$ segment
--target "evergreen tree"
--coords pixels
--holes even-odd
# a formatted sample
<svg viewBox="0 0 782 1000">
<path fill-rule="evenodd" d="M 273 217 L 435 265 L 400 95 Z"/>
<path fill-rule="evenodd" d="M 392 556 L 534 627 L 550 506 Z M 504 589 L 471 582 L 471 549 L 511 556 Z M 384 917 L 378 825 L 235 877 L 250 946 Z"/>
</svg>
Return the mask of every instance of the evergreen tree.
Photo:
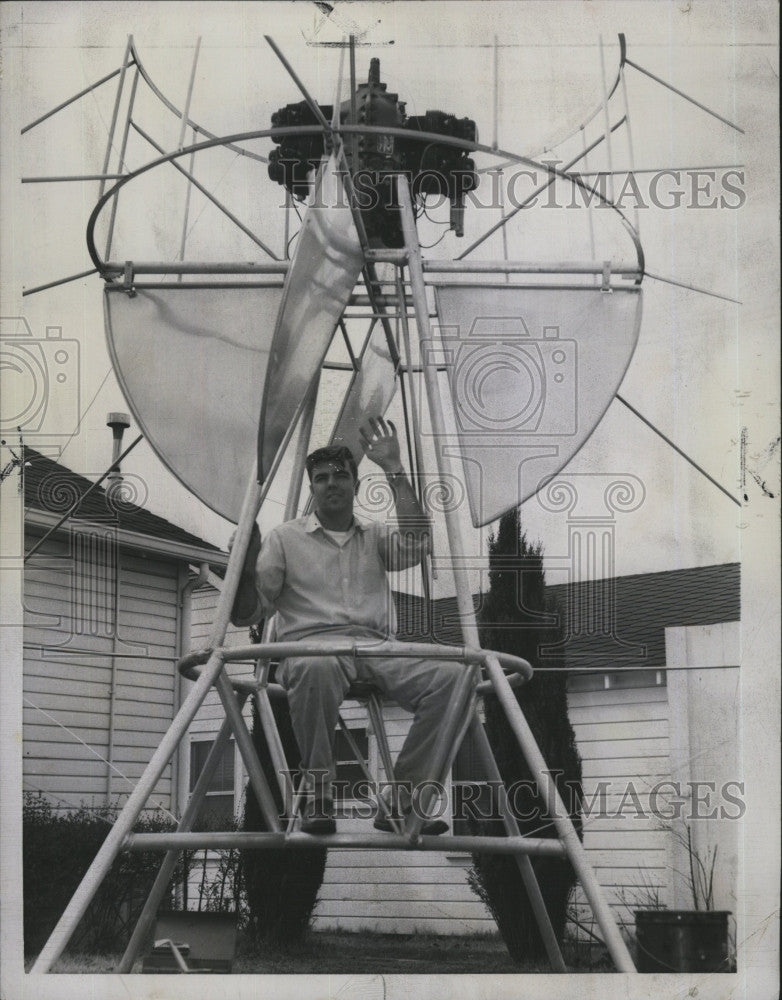
<svg viewBox="0 0 782 1000">
<path fill-rule="evenodd" d="M 300 850 L 282 849 L 246 850 L 242 852 L 242 879 L 251 920 L 251 931 L 256 938 L 284 945 L 300 941 L 310 924 L 318 893 L 323 880 L 327 854 L 326 848 L 314 847 Z M 272 707 L 292 781 L 296 781 L 299 758 L 299 751 L 292 728 L 287 700 L 273 698 Z M 256 709 L 253 703 L 253 741 L 284 826 L 286 821 L 285 808 L 266 739 Z M 243 829 L 249 831 L 263 831 L 266 826 L 255 794 L 248 782 Z M 253 641 L 260 641 L 260 636 L 254 636 Z"/>
<path fill-rule="evenodd" d="M 502 517 L 497 533 L 490 537 L 490 587 L 479 613 L 480 642 L 486 648 L 517 655 L 538 666 L 540 646 L 555 642 L 558 636 L 550 623 L 555 620 L 553 603 L 546 598 L 541 544 L 531 546 L 521 528 L 518 509 Z M 581 764 L 567 712 L 566 673 L 555 671 L 535 674 L 530 682 L 516 689 L 516 696 L 549 769 L 554 773 L 561 796 L 581 836 L 581 824 L 578 804 L 581 800 Z M 519 962 L 545 956 L 545 949 L 514 857 L 476 853 L 469 879 L 471 886 L 492 911 L 512 959 Z M 523 795 L 514 794 L 512 803 L 522 835 L 556 838 L 556 831 L 498 699 L 492 693 L 485 698 L 485 729 L 506 788 L 520 781 Z M 532 857 L 532 863 L 557 939 L 563 939 L 569 895 L 576 879 L 569 861 L 553 858 Z M 479 832 L 503 835 L 505 830 L 493 820 L 477 821 Z M 563 666 L 562 662 L 547 656 L 545 666 Z"/>
</svg>

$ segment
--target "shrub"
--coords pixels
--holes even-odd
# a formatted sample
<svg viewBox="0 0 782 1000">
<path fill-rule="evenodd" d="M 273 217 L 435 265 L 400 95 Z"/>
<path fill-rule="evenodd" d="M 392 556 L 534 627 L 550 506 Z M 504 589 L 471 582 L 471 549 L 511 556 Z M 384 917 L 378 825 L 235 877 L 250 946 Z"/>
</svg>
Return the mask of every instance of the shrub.
<svg viewBox="0 0 782 1000">
<path fill-rule="evenodd" d="M 302 850 L 278 849 L 247 850 L 242 852 L 242 880 L 250 917 L 249 930 L 254 937 L 283 945 L 300 941 L 310 924 L 325 870 L 327 852 L 325 848 L 316 847 Z M 256 709 L 253 704 L 253 741 L 280 815 L 284 819 L 285 809 L 265 736 Z M 294 772 L 299 755 L 286 700 L 274 699 L 272 707 L 288 765 Z M 250 831 L 266 830 L 265 824 L 255 795 L 248 783 L 243 829 Z"/>
<path fill-rule="evenodd" d="M 82 808 L 67 812 L 56 812 L 49 801 L 40 794 L 26 793 L 23 809 L 23 891 L 25 952 L 34 953 L 42 948 L 104 841 L 119 812 L 114 807 Z M 72 950 L 115 951 L 124 946 L 139 916 L 162 860 L 161 852 L 121 852 L 115 860 L 71 938 L 69 945 Z M 173 822 L 159 813 L 139 817 L 133 831 L 143 833 L 170 831 L 174 829 Z M 171 882 L 170 892 L 175 882 L 183 880 L 184 874 L 181 865 Z"/>
<path fill-rule="evenodd" d="M 520 528 L 518 510 L 502 517 L 497 535 L 490 538 L 490 589 L 480 612 L 482 646 L 514 654 L 536 664 L 539 646 L 557 640 L 549 623 L 553 609 L 547 605 L 541 546 L 530 546 Z M 567 717 L 566 675 L 555 671 L 535 675 L 530 682 L 516 690 L 516 696 L 549 769 L 555 773 L 558 788 L 580 835 L 581 765 L 572 728 Z M 476 853 L 467 881 L 492 912 L 512 958 L 517 962 L 545 956 L 545 948 L 514 857 Z M 520 782 L 524 794 L 513 797 L 521 834 L 540 837 L 556 837 L 556 831 L 505 715 L 494 694 L 485 697 L 485 729 L 505 786 Z M 555 933 L 561 944 L 564 935 L 568 898 L 576 877 L 569 862 L 561 859 L 532 857 L 532 863 Z M 475 826 L 480 833 L 502 835 L 504 830 L 490 821 L 482 821 Z M 546 666 L 562 665 L 547 657 Z"/>
</svg>

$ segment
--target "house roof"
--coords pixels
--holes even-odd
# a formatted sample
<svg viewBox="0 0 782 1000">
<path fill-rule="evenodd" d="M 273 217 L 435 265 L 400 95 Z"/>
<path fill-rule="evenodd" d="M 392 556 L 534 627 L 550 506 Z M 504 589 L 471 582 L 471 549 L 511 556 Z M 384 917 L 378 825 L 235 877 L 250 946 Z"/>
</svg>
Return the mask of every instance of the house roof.
<svg viewBox="0 0 782 1000">
<path fill-rule="evenodd" d="M 640 574 L 582 583 L 554 585 L 546 588 L 558 607 L 564 637 L 561 652 L 564 665 L 589 670 L 606 670 L 614 666 L 648 668 L 665 667 L 665 628 L 704 625 L 740 620 L 740 564 L 732 563 L 645 574 Z M 429 613 L 422 598 L 407 594 L 396 594 L 399 639 L 456 644 L 463 642 L 455 596 L 435 601 Z M 474 606 L 479 607 L 481 595 L 474 595 Z"/>
<path fill-rule="evenodd" d="M 166 544 L 171 552 L 181 551 L 184 556 L 194 558 L 199 551 L 206 554 L 213 553 L 224 562 L 226 557 L 219 548 L 163 518 L 150 512 L 137 502 L 140 482 L 134 477 L 125 477 L 126 490 L 120 494 L 105 481 L 107 487 L 97 486 L 89 479 L 27 446 L 24 450 L 24 479 L 25 517 L 28 522 L 36 521 L 44 527 L 54 524 L 78 499 L 82 498 L 68 520 L 72 523 L 104 522 L 108 519 L 125 537 L 138 536 Z"/>
</svg>

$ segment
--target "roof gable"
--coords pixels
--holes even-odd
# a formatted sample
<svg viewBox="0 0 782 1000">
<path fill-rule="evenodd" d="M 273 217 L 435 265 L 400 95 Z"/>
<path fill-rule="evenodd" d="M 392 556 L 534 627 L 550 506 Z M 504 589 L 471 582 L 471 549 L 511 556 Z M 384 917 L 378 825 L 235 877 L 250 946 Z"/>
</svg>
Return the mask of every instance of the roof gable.
<svg viewBox="0 0 782 1000">
<path fill-rule="evenodd" d="M 69 518 L 72 522 L 109 521 L 120 529 L 134 534 L 220 553 L 219 548 L 163 518 L 150 512 L 134 501 L 131 479 L 125 491 L 97 486 L 84 476 L 27 446 L 24 450 L 23 474 L 26 518 L 31 510 L 59 518 L 77 501 L 82 498 Z"/>
<path fill-rule="evenodd" d="M 614 666 L 648 668 L 665 667 L 665 628 L 704 625 L 740 620 L 740 564 L 731 563 L 546 587 L 559 611 L 565 640 L 560 649 L 562 665 L 591 670 L 608 670 Z M 463 644 L 456 597 L 435 600 L 429 610 L 424 599 L 413 595 L 396 593 L 399 639 L 454 644 Z M 481 595 L 473 595 L 474 607 L 479 610 Z M 539 665 L 547 665 L 544 657 Z"/>
</svg>

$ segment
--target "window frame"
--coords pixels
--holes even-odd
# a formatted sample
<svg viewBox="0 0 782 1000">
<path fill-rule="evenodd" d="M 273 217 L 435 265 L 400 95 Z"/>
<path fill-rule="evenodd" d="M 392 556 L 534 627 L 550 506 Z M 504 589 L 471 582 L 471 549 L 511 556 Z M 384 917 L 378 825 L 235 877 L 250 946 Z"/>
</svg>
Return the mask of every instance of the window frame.
<svg viewBox="0 0 782 1000">
<path fill-rule="evenodd" d="M 240 777 L 240 769 L 237 765 L 237 749 L 235 740 L 232 736 L 224 748 L 222 760 L 211 781 L 230 778 L 231 788 L 207 789 L 193 825 L 194 832 L 201 828 L 202 813 L 210 811 L 209 800 L 227 800 L 230 796 L 230 811 L 226 809 L 226 816 L 230 815 L 230 822 L 234 822 L 237 816 L 237 804 L 239 800 L 237 793 L 237 782 Z M 206 762 L 210 749 L 216 741 L 216 737 L 205 734 L 192 734 L 189 741 L 188 768 L 188 796 L 192 796 L 196 784 Z M 196 748 L 202 746 L 206 748 L 205 753 L 199 767 L 194 767 L 199 762 L 195 759 L 198 752 Z M 230 762 L 230 775 L 221 775 L 221 771 Z"/>
</svg>

